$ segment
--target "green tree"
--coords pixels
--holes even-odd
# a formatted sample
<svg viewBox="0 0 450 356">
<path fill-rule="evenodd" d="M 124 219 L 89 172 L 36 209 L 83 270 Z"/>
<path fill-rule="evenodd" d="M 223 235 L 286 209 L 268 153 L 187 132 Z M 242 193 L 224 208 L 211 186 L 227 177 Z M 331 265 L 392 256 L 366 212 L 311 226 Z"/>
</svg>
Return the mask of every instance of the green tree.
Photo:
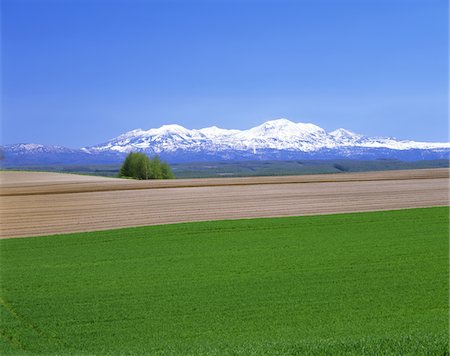
<svg viewBox="0 0 450 356">
<path fill-rule="evenodd" d="M 120 169 L 119 173 L 119 177 L 133 178 L 142 180 L 153 179 L 173 179 L 174 175 L 169 165 L 165 162 L 160 160 L 158 156 L 154 157 L 153 159 L 149 159 L 145 154 L 135 152 L 131 152 L 126 158 Z"/>
<path fill-rule="evenodd" d="M 154 158 L 150 160 L 150 164 L 151 178 L 154 179 L 163 179 L 161 167 L 161 162 L 158 156 L 155 156 Z"/>
<path fill-rule="evenodd" d="M 173 179 L 175 178 L 172 170 L 169 165 L 165 162 L 162 162 L 161 164 L 162 178 L 165 179 Z"/>
<path fill-rule="evenodd" d="M 131 163 L 133 159 L 133 153 L 129 153 L 126 158 L 119 171 L 119 177 L 131 177 Z"/>
</svg>

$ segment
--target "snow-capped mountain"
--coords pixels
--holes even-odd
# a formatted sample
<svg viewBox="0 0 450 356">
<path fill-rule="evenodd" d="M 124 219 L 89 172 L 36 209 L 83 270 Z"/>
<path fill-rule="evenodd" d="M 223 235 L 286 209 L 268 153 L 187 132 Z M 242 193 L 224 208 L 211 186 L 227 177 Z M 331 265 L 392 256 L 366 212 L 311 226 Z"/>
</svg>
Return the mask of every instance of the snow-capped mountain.
<svg viewBox="0 0 450 356">
<path fill-rule="evenodd" d="M 120 162 L 128 152 L 137 151 L 152 155 L 159 154 L 162 158 L 172 162 L 189 161 L 233 160 L 296 159 L 330 159 L 343 158 L 366 159 L 392 159 L 411 160 L 449 158 L 450 142 L 439 143 L 421 142 L 384 137 L 368 137 L 342 128 L 329 132 L 316 125 L 309 123 L 296 123 L 283 118 L 269 121 L 247 130 L 234 130 L 211 127 L 200 129 L 188 129 L 176 124 L 162 126 L 159 128 L 146 130 L 138 129 L 127 132 L 102 144 L 80 149 L 70 149 L 58 146 L 47 146 L 35 144 L 21 144 L 2 146 L 3 164 L 60 163 L 70 164 L 81 163 L 105 163 Z"/>
<path fill-rule="evenodd" d="M 105 152 L 100 155 L 94 155 L 84 149 L 73 149 L 61 146 L 36 144 L 30 144 L 21 143 L 15 144 L 0 146 L 0 165 L 5 167 L 26 166 L 36 166 L 52 164 L 56 165 L 84 164 L 111 163 L 116 163 L 120 158 L 115 152 L 111 153 Z"/>
<path fill-rule="evenodd" d="M 78 150 L 75 150 L 61 146 L 51 145 L 47 145 L 28 143 L 29 144 L 24 143 L 15 144 L 3 146 L 3 148 L 9 152 L 13 152 L 19 154 L 24 154 L 28 152 L 39 153 L 64 153 L 75 152 Z"/>
<path fill-rule="evenodd" d="M 278 119 L 276 120 L 268 121 L 259 126 L 246 130 L 228 130 L 215 127 L 204 128 L 199 130 L 194 129 L 190 130 L 178 125 L 165 125 L 157 129 L 151 129 L 147 131 L 140 129 L 128 132 L 103 144 L 85 148 L 89 152 L 115 151 L 120 152 L 140 151 L 159 154 L 183 150 L 198 151 L 212 151 L 216 152 L 226 150 L 249 151 L 255 153 L 259 150 L 282 150 L 310 152 L 326 149 L 336 149 L 342 147 L 384 148 L 396 150 L 423 149 L 450 149 L 450 143 L 432 143 L 397 140 L 393 138 L 373 138 L 364 136 L 342 128 L 329 133 L 320 127 L 310 123 L 295 123 L 286 119 Z"/>
</svg>

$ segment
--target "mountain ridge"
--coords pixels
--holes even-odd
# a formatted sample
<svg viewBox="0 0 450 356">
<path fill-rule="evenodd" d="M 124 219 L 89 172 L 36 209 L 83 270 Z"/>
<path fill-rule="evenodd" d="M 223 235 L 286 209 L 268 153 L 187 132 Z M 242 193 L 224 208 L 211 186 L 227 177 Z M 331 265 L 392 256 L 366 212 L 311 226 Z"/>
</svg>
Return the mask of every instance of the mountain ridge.
<svg viewBox="0 0 450 356">
<path fill-rule="evenodd" d="M 245 130 L 232 130 L 219 128 L 215 126 L 199 129 L 188 129 L 176 124 L 162 126 L 156 129 L 144 130 L 140 129 L 129 131 L 110 140 L 103 144 L 85 147 L 86 150 L 93 151 L 108 149 L 124 152 L 129 152 L 135 150 L 143 150 L 152 148 L 156 153 L 161 146 L 160 151 L 180 149 L 181 140 L 188 141 L 191 145 L 199 140 L 204 144 L 212 143 L 220 149 L 222 145 L 239 150 L 243 150 L 259 148 L 264 149 L 268 148 L 282 150 L 288 149 L 304 151 L 312 151 L 323 148 L 335 148 L 343 146 L 353 146 L 386 148 L 403 150 L 408 149 L 427 149 L 450 148 L 450 143 L 419 142 L 410 140 L 399 140 L 389 137 L 368 137 L 343 128 L 338 129 L 329 133 L 317 125 L 310 123 L 298 123 L 282 118 L 268 121 L 258 126 Z"/>
<path fill-rule="evenodd" d="M 329 132 L 312 123 L 295 122 L 283 118 L 268 121 L 247 130 L 225 129 L 214 126 L 200 129 L 188 129 L 176 123 L 146 130 L 138 129 L 131 130 L 101 144 L 75 149 L 57 146 L 34 144 L 19 144 L 2 146 L 4 158 L 2 161 L 8 165 L 12 162 L 39 162 L 56 161 L 106 163 L 120 161 L 128 152 L 137 151 L 152 155 L 159 155 L 163 158 L 173 162 L 195 160 L 205 161 L 212 160 L 287 159 L 326 159 L 343 158 L 366 159 L 396 159 L 407 160 L 447 158 L 450 152 L 450 142 L 420 142 L 409 140 L 400 140 L 390 137 L 370 137 L 342 128 Z"/>
</svg>

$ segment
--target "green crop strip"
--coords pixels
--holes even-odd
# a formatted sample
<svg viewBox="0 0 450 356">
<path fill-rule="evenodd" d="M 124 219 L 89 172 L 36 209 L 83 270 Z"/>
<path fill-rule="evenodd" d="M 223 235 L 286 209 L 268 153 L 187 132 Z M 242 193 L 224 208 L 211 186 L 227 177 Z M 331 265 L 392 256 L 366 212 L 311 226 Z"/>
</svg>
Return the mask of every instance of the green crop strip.
<svg viewBox="0 0 450 356">
<path fill-rule="evenodd" d="M 301 217 L 191 223 L 1 241 L 0 350 L 2 354 L 258 354 L 448 354 L 449 228 L 448 207 Z"/>
</svg>

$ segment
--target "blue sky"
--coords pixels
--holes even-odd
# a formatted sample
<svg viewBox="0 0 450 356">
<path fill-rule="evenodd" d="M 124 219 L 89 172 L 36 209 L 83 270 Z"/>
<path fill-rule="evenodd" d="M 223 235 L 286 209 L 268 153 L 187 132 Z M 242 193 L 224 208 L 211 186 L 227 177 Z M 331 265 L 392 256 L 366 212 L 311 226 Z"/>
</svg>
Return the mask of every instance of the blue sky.
<svg viewBox="0 0 450 356">
<path fill-rule="evenodd" d="M 227 128 L 249 128 L 270 119 L 285 117 L 297 122 L 312 122 L 330 131 L 341 126 L 368 135 L 383 135 L 426 141 L 447 141 L 448 63 L 448 0 L 224 0 L 220 1 L 68 0 L 2 0 L 2 143 L 30 142 L 78 147 L 96 144 L 135 128 L 147 129 L 175 122 L 191 129 L 215 125 Z"/>
</svg>

